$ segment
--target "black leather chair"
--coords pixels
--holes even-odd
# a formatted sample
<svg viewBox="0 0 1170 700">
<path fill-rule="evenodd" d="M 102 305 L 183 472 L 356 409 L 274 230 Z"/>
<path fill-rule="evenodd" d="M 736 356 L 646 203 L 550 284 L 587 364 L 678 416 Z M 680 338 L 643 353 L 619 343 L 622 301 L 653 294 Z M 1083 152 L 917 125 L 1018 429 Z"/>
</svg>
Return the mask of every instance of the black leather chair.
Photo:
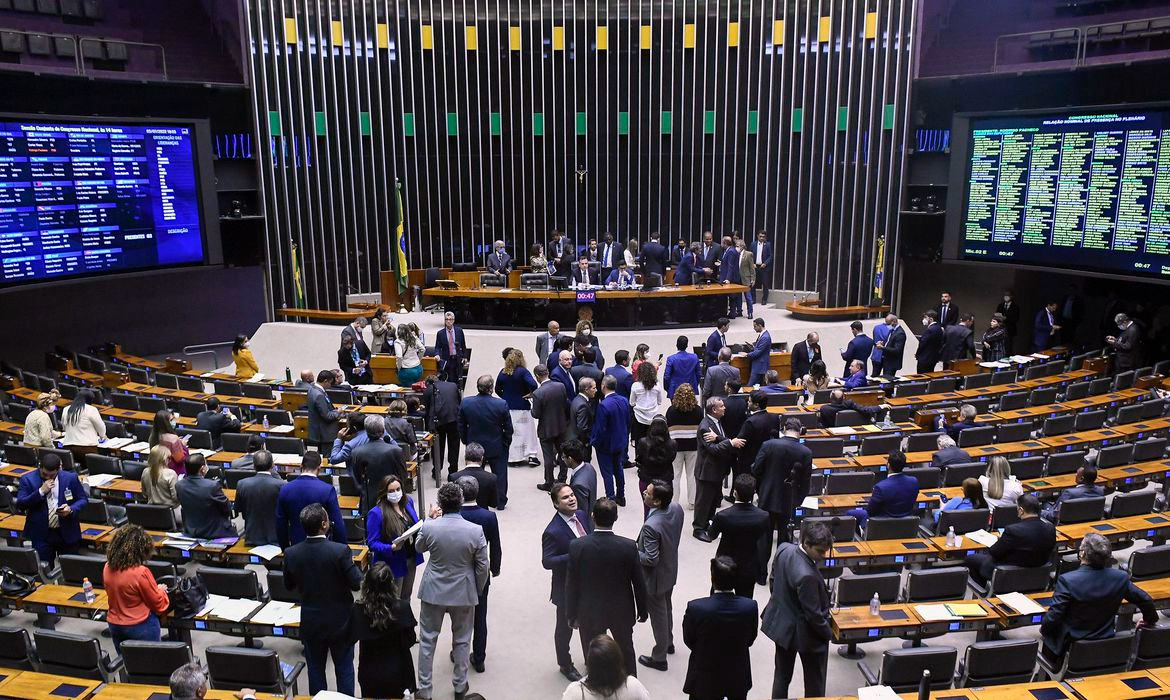
<svg viewBox="0 0 1170 700">
<path fill-rule="evenodd" d="M 230 489 L 237 489 L 239 481 L 256 475 L 257 471 L 253 469 L 233 469 L 229 468 L 223 471 L 224 487 Z"/>
<path fill-rule="evenodd" d="M 1056 512 L 1055 524 L 1062 525 L 1100 520 L 1104 518 L 1105 497 L 1073 498 L 1062 502 Z"/>
<path fill-rule="evenodd" d="M 955 686 L 960 688 L 969 687 L 980 687 L 1013 683 L 1023 683 L 1031 680 L 1035 667 L 1035 658 L 1038 654 L 1039 640 L 1002 639 L 993 641 L 976 642 L 968 646 L 958 670 Z"/>
<path fill-rule="evenodd" d="M 178 389 L 186 391 L 190 391 L 199 393 L 203 393 L 206 391 L 204 383 L 202 379 L 197 377 L 177 376 Z"/>
<path fill-rule="evenodd" d="M 876 480 L 876 476 L 873 472 L 864 470 L 831 473 L 826 475 L 825 495 L 848 494 L 866 494 L 870 493 Z"/>
<path fill-rule="evenodd" d="M 1131 652 L 1134 644 L 1134 636 L 1132 632 L 1124 632 L 1111 638 L 1096 640 L 1081 640 L 1072 642 L 1060 666 L 1055 665 L 1043 654 L 1037 655 L 1038 670 L 1054 680 L 1062 680 L 1066 677 L 1079 677 L 1121 672 L 1126 670 L 1129 666 Z"/>
<path fill-rule="evenodd" d="M 121 477 L 123 474 L 121 466 L 121 460 L 115 457 L 94 453 L 85 455 L 84 460 L 85 467 L 91 475 L 98 474 L 106 474 L 115 475 Z"/>
<path fill-rule="evenodd" d="M 1029 395 L 1028 406 L 1042 406 L 1054 403 L 1057 399 L 1058 387 L 1052 386 L 1033 389 Z"/>
<path fill-rule="evenodd" d="M 1170 665 L 1170 626 L 1160 625 L 1156 627 L 1147 627 L 1136 630 L 1135 650 L 1130 670 L 1140 670 L 1163 667 Z"/>
<path fill-rule="evenodd" d="M 894 385 L 893 397 L 903 397 L 927 394 L 927 382 L 908 382 Z"/>
<path fill-rule="evenodd" d="M 814 522 L 819 522 L 827 526 L 831 529 L 835 543 L 839 543 L 852 541 L 856 530 L 856 518 L 849 516 L 819 516 L 817 517 L 806 517 L 800 522 L 803 524 L 810 524 Z"/>
<path fill-rule="evenodd" d="M 227 396 L 233 396 L 237 397 L 242 396 L 239 382 L 224 380 L 213 380 L 213 392 L 218 395 Z"/>
<path fill-rule="evenodd" d="M 272 600 L 286 602 L 301 603 L 300 591 L 291 590 L 286 587 L 284 583 L 283 572 L 279 570 L 268 570 L 266 573 L 266 581 L 269 595 Z"/>
<path fill-rule="evenodd" d="M 40 561 L 36 550 L 29 546 L 20 546 L 14 547 L 0 544 L 0 566 L 8 567 L 25 576 L 36 577 L 45 583 L 51 583 L 58 571 L 47 571 Z"/>
<path fill-rule="evenodd" d="M 114 682 L 123 663 L 121 657 L 110 658 L 102 649 L 98 639 L 93 637 L 39 629 L 34 632 L 34 641 L 39 663 L 40 672 L 107 682 Z"/>
<path fill-rule="evenodd" d="M 926 392 L 928 394 L 941 393 L 953 391 L 957 388 L 958 377 L 944 377 L 930 380 L 927 385 Z"/>
<path fill-rule="evenodd" d="M 61 579 L 64 584 L 81 586 L 87 577 L 92 585 L 99 588 L 104 588 L 103 573 L 107 558 L 103 555 L 59 555 L 57 559 L 61 570 Z"/>
<path fill-rule="evenodd" d="M 1016 392 L 1001 395 L 998 402 L 998 406 L 997 410 L 1001 411 L 1016 410 L 1027 407 L 1028 403 L 1028 394 L 1023 392 Z"/>
<path fill-rule="evenodd" d="M 992 381 L 992 373 L 980 373 L 965 376 L 963 379 L 963 388 L 967 389 L 984 388 L 990 386 Z"/>
<path fill-rule="evenodd" d="M 1068 452 L 1059 452 L 1051 453 L 1047 459 L 1045 472 L 1047 476 L 1054 476 L 1073 473 L 1085 464 L 1085 457 L 1086 453 L 1083 451 L 1072 451 Z"/>
<path fill-rule="evenodd" d="M 250 435 L 242 433 L 221 433 L 222 448 L 224 451 L 245 453 L 248 449 Z"/>
<path fill-rule="evenodd" d="M 198 414 L 208 409 L 204 403 L 193 401 L 180 399 L 172 402 L 171 407 L 183 417 L 196 418 Z"/>
<path fill-rule="evenodd" d="M 1121 425 L 1138 422 L 1143 419 L 1145 409 L 1142 404 L 1132 404 L 1134 405 L 1123 406 L 1119 408 L 1113 421 L 1114 425 Z"/>
<path fill-rule="evenodd" d="M 1134 447 L 1130 442 L 1102 448 L 1099 452 L 1097 458 L 1097 468 L 1101 469 L 1128 464 L 1133 462 Z"/>
<path fill-rule="evenodd" d="M 1133 385 L 1137 375 L 1133 370 L 1119 373 L 1115 376 L 1112 388 L 1113 391 L 1119 391 L 1131 388 Z"/>
<path fill-rule="evenodd" d="M 908 603 L 914 603 L 961 599 L 965 598 L 968 585 L 968 570 L 961 565 L 941 568 L 910 570 L 907 574 L 903 598 Z"/>
<path fill-rule="evenodd" d="M 998 385 L 1014 383 L 1018 380 L 1018 371 L 1013 369 L 1011 370 L 1004 370 L 993 372 L 991 383 L 993 385 Z"/>
<path fill-rule="evenodd" d="M 275 398 L 273 390 L 271 386 L 263 384 L 259 384 L 254 382 L 242 382 L 240 385 L 242 395 L 247 398 L 264 399 L 270 400 Z"/>
<path fill-rule="evenodd" d="M 1067 414 L 1046 418 L 1039 433 L 1040 437 L 1053 437 L 1069 433 L 1073 430 L 1075 423 L 1077 417 L 1073 414 Z"/>
<path fill-rule="evenodd" d="M 961 486 L 964 480 L 968 478 L 977 478 L 985 474 L 987 469 L 987 464 L 982 462 L 970 462 L 948 465 L 943 470 L 943 487 L 950 487 Z"/>
<path fill-rule="evenodd" d="M 194 449 L 213 449 L 213 444 L 210 432 L 206 430 L 186 428 L 181 426 L 176 428 L 176 434 L 181 437 L 186 436 L 190 436 L 187 442 L 188 447 Z"/>
<path fill-rule="evenodd" d="M 115 408 L 138 411 L 139 407 L 138 397 L 135 395 L 115 392 L 110 395 L 111 404 Z"/>
<path fill-rule="evenodd" d="M 1162 458 L 1166 451 L 1169 441 L 1165 438 L 1150 438 L 1133 443 L 1133 462 L 1155 461 Z"/>
<path fill-rule="evenodd" d="M 186 642 L 173 641 L 151 642 L 135 640 L 127 640 L 122 643 L 121 652 L 125 668 L 126 682 L 140 684 L 165 686 L 169 684 L 170 675 L 178 668 L 196 659 L 190 647 Z"/>
<path fill-rule="evenodd" d="M 960 431 L 957 443 L 960 448 L 988 445 L 993 442 L 997 430 L 996 426 L 979 426 L 981 427 L 970 428 Z"/>
<path fill-rule="evenodd" d="M 287 411 L 279 409 L 273 409 L 257 408 L 253 410 L 253 419 L 258 422 L 263 422 L 264 418 L 268 418 L 270 426 L 294 425 L 291 416 Z"/>
<path fill-rule="evenodd" d="M 860 455 L 864 456 L 879 455 L 886 455 L 890 452 L 899 448 L 902 439 L 900 435 L 894 434 L 889 435 L 878 435 L 865 437 L 861 439 Z"/>
<path fill-rule="evenodd" d="M 235 598 L 241 598 L 265 602 L 269 599 L 261 587 L 256 571 L 248 569 L 232 569 L 213 567 L 200 567 L 196 574 L 206 587 L 207 593 Z M 241 636 L 245 639 L 241 646 L 248 648 L 262 648 L 263 644 L 255 640 L 251 635 L 244 634 L 226 633 L 232 636 Z"/>
<path fill-rule="evenodd" d="M 162 372 L 155 373 L 155 385 L 161 388 L 174 389 L 178 389 L 178 376 L 176 375 Z"/>
<path fill-rule="evenodd" d="M 286 695 L 297 693 L 297 679 L 306 664 L 299 660 L 286 671 L 282 670 L 280 659 L 275 651 L 234 647 L 215 646 L 207 648 L 205 653 L 211 686 L 216 689 L 229 690 L 238 690 L 248 687 L 261 691 Z"/>
<path fill-rule="evenodd" d="M 942 479 L 942 469 L 935 467 L 917 467 L 904 469 L 902 473 L 906 475 L 913 476 L 918 480 L 920 490 L 924 489 L 937 488 L 940 486 Z"/>
<path fill-rule="evenodd" d="M 982 597 L 992 597 L 1010 592 L 1029 593 L 1040 592 L 1048 589 L 1051 579 L 1052 566 L 1048 564 L 1038 567 L 1023 567 L 1011 565 L 1001 564 L 995 567 L 990 581 L 986 587 L 971 579 L 970 588 Z"/>
<path fill-rule="evenodd" d="M 864 425 L 870 422 L 868 416 L 853 410 L 844 410 L 837 413 L 834 424 L 838 427 L 844 427 Z"/>
<path fill-rule="evenodd" d="M 273 453 L 284 454 L 302 455 L 306 452 L 304 443 L 300 438 L 294 437 L 282 437 L 270 435 L 265 438 L 265 445 L 268 450 Z"/>
<path fill-rule="evenodd" d="M 1012 505 L 1006 506 L 997 506 L 992 509 L 991 528 L 996 530 L 1004 528 L 1019 521 L 1018 509 Z"/>
<path fill-rule="evenodd" d="M 1011 474 L 1021 481 L 1039 478 L 1042 476 L 1047 457 L 1043 455 L 1023 457 L 1009 459 L 1009 462 Z"/>
<path fill-rule="evenodd" d="M 941 511 L 939 520 L 935 525 L 935 531 L 926 533 L 932 536 L 948 534 L 949 528 L 953 527 L 956 534 L 961 535 L 981 529 L 987 529 L 990 517 L 990 509 L 985 508 L 981 509 Z"/>
<path fill-rule="evenodd" d="M 1018 422 L 1014 423 L 1004 423 L 996 426 L 995 433 L 995 443 L 1007 443 L 1024 441 L 1031 439 L 1032 429 L 1033 425 L 1029 422 Z M 965 433 L 970 431 L 962 431 Z"/>
<path fill-rule="evenodd" d="M 769 392 L 766 397 L 766 406 L 771 407 L 777 406 L 786 407 L 797 406 L 801 395 L 799 392 Z"/>
<path fill-rule="evenodd" d="M 338 474 L 338 496 L 361 496 L 361 491 L 354 477 L 349 474 Z"/>
<path fill-rule="evenodd" d="M 138 395 L 138 400 L 139 410 L 144 412 L 155 413 L 162 410 L 171 410 L 167 405 L 166 400 L 162 398 Z"/>
<path fill-rule="evenodd" d="M 14 627 L 0 627 L 0 667 L 19 670 L 36 671 L 37 657 L 31 638 L 27 629 Z"/>
<path fill-rule="evenodd" d="M 944 433 L 938 432 L 929 432 L 927 433 L 912 433 L 907 436 L 907 452 L 933 451 L 937 449 L 937 438 Z"/>
<path fill-rule="evenodd" d="M 124 478 L 139 481 L 143 472 L 147 467 L 146 462 L 123 460 L 122 464 Z"/>
<path fill-rule="evenodd" d="M 836 607 L 868 605 L 876 593 L 881 603 L 892 603 L 897 601 L 900 584 L 900 572 L 894 572 L 870 574 L 844 574 L 837 580 L 835 596 Z M 838 646 L 837 651 L 840 656 L 849 659 L 859 659 L 865 657 L 865 652 L 857 649 L 857 644 L 869 640 L 862 640 L 862 642 L 851 642 L 844 646 Z"/>
<path fill-rule="evenodd" d="M 1160 545 L 1156 546 L 1149 546 L 1133 552 L 1128 561 L 1127 567 L 1132 580 L 1139 581 L 1161 578 L 1170 574 L 1170 545 Z"/>
<path fill-rule="evenodd" d="M 155 505 L 135 503 L 128 503 L 126 507 L 128 521 L 132 524 L 137 524 L 148 530 L 160 530 L 166 532 L 175 532 L 178 528 L 174 511 L 171 507 L 163 505 Z"/>
<path fill-rule="evenodd" d="M 925 670 L 930 670 L 930 688 L 935 691 L 951 688 L 957 660 L 957 649 L 950 647 L 919 647 L 887 650 L 883 653 L 881 669 L 876 673 L 863 662 L 858 662 L 858 667 L 864 677 L 866 686 L 881 685 L 890 686 L 896 693 L 916 691 Z"/>
<path fill-rule="evenodd" d="M 1063 397 L 1063 401 L 1071 401 L 1086 398 L 1089 394 L 1091 383 L 1090 381 L 1082 381 L 1067 385 Z"/>
<path fill-rule="evenodd" d="M 872 517 L 867 519 L 864 536 L 864 540 L 901 539 L 908 539 L 918 537 L 918 525 L 920 521 L 919 516 L 898 517 Z"/>
<path fill-rule="evenodd" d="M 808 439 L 803 442 L 811 451 L 814 458 L 826 458 L 839 457 L 843 455 L 844 444 L 844 440 L 839 438 L 820 438 L 818 439 Z"/>
<path fill-rule="evenodd" d="M 1130 493 L 1116 493 L 1108 509 L 1110 519 L 1138 515 L 1144 515 L 1153 512 L 1156 500 L 1156 492 L 1147 490 Z"/>
<path fill-rule="evenodd" d="M 1107 410 L 1096 410 L 1076 414 L 1073 430 L 1078 432 L 1083 431 L 1100 429 L 1105 426 L 1108 416 Z"/>
</svg>

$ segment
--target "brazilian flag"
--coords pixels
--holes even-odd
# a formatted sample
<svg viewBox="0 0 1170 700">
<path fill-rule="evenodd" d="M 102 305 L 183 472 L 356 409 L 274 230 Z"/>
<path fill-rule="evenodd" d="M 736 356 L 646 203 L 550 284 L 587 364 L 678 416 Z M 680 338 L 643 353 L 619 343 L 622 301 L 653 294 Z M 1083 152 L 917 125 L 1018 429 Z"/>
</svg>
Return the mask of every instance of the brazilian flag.
<svg viewBox="0 0 1170 700">
<path fill-rule="evenodd" d="M 407 247 L 405 227 L 405 215 L 402 197 L 402 183 L 396 179 L 396 203 L 397 225 L 395 231 L 395 246 L 397 253 L 394 260 L 394 266 L 397 273 L 399 295 L 403 293 L 408 289 L 408 276 Z"/>
<path fill-rule="evenodd" d="M 305 291 L 304 277 L 302 267 L 302 263 L 298 247 L 295 243 L 291 243 L 291 255 L 293 276 L 294 298 L 294 308 L 305 308 Z"/>
</svg>

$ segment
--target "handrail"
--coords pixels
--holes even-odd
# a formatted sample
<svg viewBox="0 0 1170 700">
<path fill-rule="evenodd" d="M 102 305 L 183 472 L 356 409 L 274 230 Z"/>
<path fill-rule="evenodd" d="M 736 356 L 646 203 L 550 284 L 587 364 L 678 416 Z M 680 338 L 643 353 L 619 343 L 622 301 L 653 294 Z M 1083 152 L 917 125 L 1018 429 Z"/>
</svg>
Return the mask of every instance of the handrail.
<svg viewBox="0 0 1170 700">
<path fill-rule="evenodd" d="M 66 39 L 72 42 L 74 46 L 74 69 L 78 75 L 82 75 L 81 60 L 81 56 L 79 42 L 79 37 L 75 35 L 19 29 L 4 27 L 0 27 L 0 31 L 18 34 L 26 37 L 35 36 L 43 36 L 54 39 Z"/>
<path fill-rule="evenodd" d="M 193 357 L 199 355 L 211 355 L 213 359 L 213 368 L 220 366 L 218 353 L 214 350 L 210 349 L 198 349 L 201 348 L 217 348 L 234 345 L 234 341 L 222 341 L 224 342 L 209 343 L 188 345 L 183 348 L 183 355 L 186 357 Z"/>
<path fill-rule="evenodd" d="M 165 47 L 160 44 L 117 39 L 77 36 L 79 66 L 83 75 L 87 74 L 85 63 L 81 59 L 83 52 L 81 49 L 85 42 L 96 42 L 100 44 L 104 42 L 117 43 L 132 46 L 138 46 L 154 48 L 158 48 L 162 62 L 162 74 L 164 79 L 169 79 L 167 68 Z"/>
<path fill-rule="evenodd" d="M 1085 25 L 1035 29 L 1031 31 L 1005 34 L 996 37 L 993 60 L 992 73 L 997 72 L 1001 40 L 1029 36 L 1046 33 L 1051 34 L 1062 32 L 1073 31 L 1076 38 L 1076 50 L 1072 59 L 1074 67 L 1081 67 L 1086 64 L 1088 44 L 1088 38 L 1092 30 L 1097 30 L 1093 35 L 1100 36 L 1100 30 L 1106 27 L 1121 26 L 1137 22 L 1151 23 L 1160 20 L 1170 20 L 1170 14 L 1161 16 L 1115 20 Z"/>
</svg>

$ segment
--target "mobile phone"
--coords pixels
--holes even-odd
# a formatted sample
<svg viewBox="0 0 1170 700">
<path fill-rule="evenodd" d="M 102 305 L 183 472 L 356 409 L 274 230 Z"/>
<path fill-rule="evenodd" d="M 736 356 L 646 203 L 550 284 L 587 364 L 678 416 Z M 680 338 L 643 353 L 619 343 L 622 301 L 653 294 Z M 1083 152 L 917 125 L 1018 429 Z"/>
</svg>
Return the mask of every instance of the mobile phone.
<svg viewBox="0 0 1170 700">
<path fill-rule="evenodd" d="M 664 355 L 663 353 L 660 353 L 658 357 L 659 362 L 660 361 L 663 359 Z"/>
</svg>

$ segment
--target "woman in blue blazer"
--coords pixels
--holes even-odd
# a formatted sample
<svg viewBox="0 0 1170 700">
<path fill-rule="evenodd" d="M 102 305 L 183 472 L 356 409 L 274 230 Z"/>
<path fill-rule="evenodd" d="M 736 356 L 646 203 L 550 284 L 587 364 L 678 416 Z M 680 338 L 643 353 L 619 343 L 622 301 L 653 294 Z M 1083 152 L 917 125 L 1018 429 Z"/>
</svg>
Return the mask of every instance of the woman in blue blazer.
<svg viewBox="0 0 1170 700">
<path fill-rule="evenodd" d="M 527 368 L 523 352 L 517 349 L 509 348 L 504 351 L 505 365 L 498 374 L 495 385 L 495 393 L 507 403 L 508 408 L 514 431 L 509 449 L 508 460 L 509 464 L 518 464 L 526 462 L 530 468 L 541 464 L 537 458 L 539 451 L 535 422 L 531 414 L 531 404 L 528 398 L 538 385 L 534 377 Z"/>
<path fill-rule="evenodd" d="M 385 562 L 392 570 L 399 598 L 406 599 L 411 597 L 416 570 L 424 561 L 423 556 L 415 551 L 413 537 L 395 546 L 393 540 L 419 521 L 412 499 L 404 493 L 399 476 L 391 474 L 384 477 L 380 485 L 376 505 L 368 512 L 366 525 L 367 543 L 372 555 L 371 567 L 376 562 Z"/>
</svg>

